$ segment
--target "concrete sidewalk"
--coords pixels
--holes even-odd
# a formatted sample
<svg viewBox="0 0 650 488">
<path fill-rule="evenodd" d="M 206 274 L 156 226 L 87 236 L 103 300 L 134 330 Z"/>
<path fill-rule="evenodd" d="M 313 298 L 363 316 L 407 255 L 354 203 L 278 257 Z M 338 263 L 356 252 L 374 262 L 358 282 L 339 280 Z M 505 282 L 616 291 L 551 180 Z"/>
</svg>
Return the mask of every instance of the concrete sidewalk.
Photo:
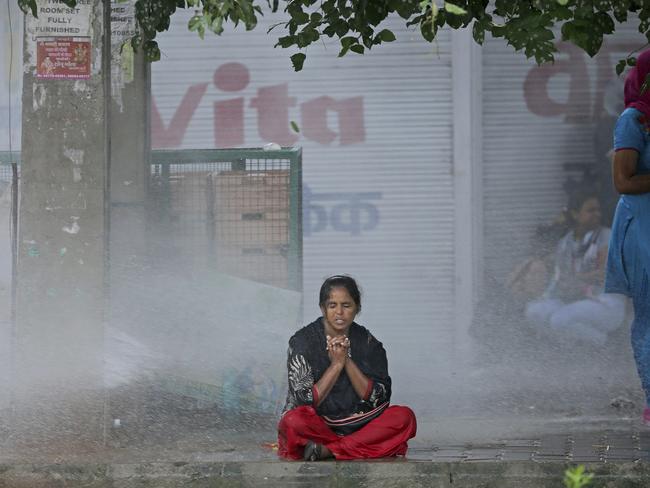
<svg viewBox="0 0 650 488">
<path fill-rule="evenodd" d="M 173 434 L 171 429 L 167 438 L 160 432 L 120 441 L 118 432 L 108 446 L 66 447 L 42 446 L 31 448 L 20 446 L 7 437 L 0 448 L 0 487 L 33 488 L 64 487 L 68 488 L 215 487 L 227 486 L 246 487 L 322 486 L 333 487 L 404 487 L 561 488 L 564 471 L 567 467 L 583 463 L 595 476 L 592 487 L 650 487 L 650 433 L 634 418 L 617 417 L 593 418 L 541 419 L 526 424 L 523 433 L 542 432 L 542 435 L 530 435 L 476 442 L 466 439 L 455 442 L 435 442 L 430 439 L 443 428 L 453 429 L 455 421 L 473 426 L 476 438 L 485 437 L 488 423 L 498 431 L 508 419 L 449 419 L 421 426 L 421 433 L 411 444 L 407 458 L 370 461 L 305 463 L 279 461 L 269 443 L 274 441 L 273 425 L 253 422 L 237 430 L 203 428 L 199 431 Z"/>
<path fill-rule="evenodd" d="M 565 465 L 556 462 L 534 463 L 529 462 L 473 463 L 417 462 L 403 461 L 294 463 L 273 461 L 210 463 L 179 463 L 60 465 L 24 465 L 0 466 L 0 486 L 16 488 L 140 488 L 144 487 L 167 488 L 189 487 L 193 488 L 222 487 L 327 487 L 482 488 L 561 488 Z M 650 467 L 644 463 L 618 463 L 612 464 L 588 465 L 588 470 L 596 475 L 591 487 L 624 488 L 643 488 L 650 485 Z"/>
</svg>

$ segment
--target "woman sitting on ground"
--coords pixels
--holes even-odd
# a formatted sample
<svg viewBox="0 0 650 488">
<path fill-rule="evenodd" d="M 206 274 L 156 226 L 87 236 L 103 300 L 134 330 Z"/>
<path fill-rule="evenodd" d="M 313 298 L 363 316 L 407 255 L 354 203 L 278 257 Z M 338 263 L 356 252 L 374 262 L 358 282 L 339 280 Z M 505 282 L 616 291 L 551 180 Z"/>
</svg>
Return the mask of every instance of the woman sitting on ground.
<svg viewBox="0 0 650 488">
<path fill-rule="evenodd" d="M 313 461 L 330 457 L 342 460 L 396 456 L 407 452 L 407 441 L 416 434 L 416 419 L 410 408 L 402 406 L 389 406 L 391 391 L 391 380 L 388 374 L 386 353 L 381 343 L 365 328 L 353 321 L 361 309 L 360 292 L 355 280 L 347 276 L 333 276 L 324 281 L 320 291 L 319 303 L 323 316 L 299 330 L 289 341 L 288 358 L 288 395 L 283 415 L 279 423 L 279 456 L 294 460 L 303 459 Z"/>
<path fill-rule="evenodd" d="M 601 345 L 606 342 L 608 334 L 620 326 L 625 318 L 625 298 L 621 295 L 603 293 L 605 263 L 607 255 L 610 229 L 601 225 L 601 211 L 598 196 L 592 188 L 576 188 L 571 194 L 569 201 L 569 215 L 572 225 L 569 231 L 558 243 L 555 261 L 555 272 L 550 284 L 542 297 L 527 304 L 526 317 L 533 324 L 543 329 L 550 329 L 561 337 L 569 336 L 588 342 Z"/>
</svg>

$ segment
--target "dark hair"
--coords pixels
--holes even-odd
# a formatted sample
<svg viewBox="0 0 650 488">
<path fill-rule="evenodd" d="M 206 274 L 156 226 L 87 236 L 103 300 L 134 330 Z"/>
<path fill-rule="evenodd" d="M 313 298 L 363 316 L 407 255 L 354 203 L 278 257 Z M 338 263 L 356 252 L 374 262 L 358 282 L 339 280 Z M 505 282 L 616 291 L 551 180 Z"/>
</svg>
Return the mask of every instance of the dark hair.
<svg viewBox="0 0 650 488">
<path fill-rule="evenodd" d="M 597 189 L 590 186 L 579 186 L 574 188 L 569 191 L 568 200 L 568 204 L 567 209 L 570 211 L 574 211 L 579 212 L 585 202 L 593 198 L 594 198 L 600 202 L 600 198 L 599 193 Z"/>
<path fill-rule="evenodd" d="M 348 293 L 354 301 L 357 307 L 357 312 L 361 312 L 361 292 L 356 282 L 352 277 L 345 275 L 335 275 L 326 279 L 322 284 L 319 295 L 319 306 L 324 307 L 333 288 L 345 288 Z"/>
</svg>

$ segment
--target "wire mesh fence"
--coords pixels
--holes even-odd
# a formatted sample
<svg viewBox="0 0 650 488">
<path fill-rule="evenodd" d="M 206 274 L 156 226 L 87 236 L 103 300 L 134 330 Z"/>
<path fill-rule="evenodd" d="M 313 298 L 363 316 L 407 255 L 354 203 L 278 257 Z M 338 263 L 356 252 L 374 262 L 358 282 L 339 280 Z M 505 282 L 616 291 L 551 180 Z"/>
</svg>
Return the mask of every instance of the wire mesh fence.
<svg viewBox="0 0 650 488">
<path fill-rule="evenodd" d="M 300 148 L 286 148 L 279 150 L 248 149 L 170 150 L 152 151 L 148 192 L 148 212 L 147 230 L 150 239 L 159 243 L 150 247 L 162 256 L 151 256 L 172 261 L 189 269 L 212 269 L 239 277 L 275 286 L 297 290 L 302 288 L 302 247 L 301 170 L 302 156 Z M 0 196 L 10 193 L 13 175 L 10 161 L 20 162 L 20 153 L 0 153 Z"/>
<path fill-rule="evenodd" d="M 157 151 L 152 154 L 150 193 L 157 222 L 165 231 L 169 251 L 186 266 L 192 269 L 210 268 L 239 277 L 284 288 L 301 290 L 301 200 L 300 173 L 301 155 L 299 150 L 267 151 L 256 149 L 239 150 Z"/>
</svg>

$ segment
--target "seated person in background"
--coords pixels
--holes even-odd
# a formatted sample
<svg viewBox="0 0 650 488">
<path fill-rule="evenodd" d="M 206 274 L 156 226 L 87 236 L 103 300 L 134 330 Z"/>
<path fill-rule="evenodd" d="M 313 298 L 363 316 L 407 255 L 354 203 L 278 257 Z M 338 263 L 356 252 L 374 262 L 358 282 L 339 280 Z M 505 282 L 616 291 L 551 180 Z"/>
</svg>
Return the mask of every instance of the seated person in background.
<svg viewBox="0 0 650 488">
<path fill-rule="evenodd" d="M 543 292 L 548 281 L 549 273 L 548 267 L 543 258 L 532 257 L 526 260 L 516 267 L 508 277 L 506 283 L 506 287 L 513 299 L 518 303 L 525 303 L 531 299 L 538 296 Z"/>
<path fill-rule="evenodd" d="M 481 300 L 477 304 L 474 311 L 470 332 L 476 340 L 477 352 L 482 355 L 494 355 L 494 360 L 501 362 L 504 344 L 508 344 L 520 353 L 526 354 L 524 349 L 527 345 L 536 346 L 532 341 L 533 337 L 526 328 L 522 326 L 526 304 L 542 295 L 548 285 L 554 266 L 554 251 L 558 241 L 566 232 L 567 228 L 563 214 L 552 222 L 537 227 L 527 248 L 526 258 L 514 267 L 502 283 L 488 270 L 485 275 L 486 285 L 483 289 Z"/>
<path fill-rule="evenodd" d="M 542 295 L 547 287 L 554 267 L 554 252 L 557 241 L 566 231 L 566 226 L 562 220 L 558 219 L 547 225 L 540 226 L 536 229 L 529 250 L 529 257 L 515 267 L 506 279 L 505 286 L 509 298 L 513 303 L 520 316 L 523 314 L 526 303 Z"/>
<path fill-rule="evenodd" d="M 284 412 L 278 426 L 279 436 L 279 456 L 294 460 L 303 459 L 311 461 L 332 457 L 341 460 L 387 457 L 406 454 L 407 441 L 416 434 L 416 419 L 410 408 L 402 406 L 389 406 L 391 391 L 391 379 L 388 374 L 386 354 L 382 344 L 365 328 L 353 321 L 361 307 L 360 291 L 354 279 L 347 276 L 332 276 L 323 283 L 318 301 L 323 316 L 298 331 L 289 341 L 288 358 L 288 393 Z"/>
<path fill-rule="evenodd" d="M 601 225 L 601 213 L 599 200 L 594 190 L 587 188 L 577 188 L 570 195 L 568 210 L 571 226 L 569 232 L 559 241 L 556 252 L 554 272 L 549 285 L 542 297 L 527 304 L 525 312 L 527 318 L 533 325 L 543 328 L 550 328 L 555 331 L 598 344 L 602 344 L 607 340 L 607 335 L 621 324 L 625 315 L 625 299 L 621 295 L 603 294 L 604 272 L 610 233 L 610 229 Z"/>
</svg>

